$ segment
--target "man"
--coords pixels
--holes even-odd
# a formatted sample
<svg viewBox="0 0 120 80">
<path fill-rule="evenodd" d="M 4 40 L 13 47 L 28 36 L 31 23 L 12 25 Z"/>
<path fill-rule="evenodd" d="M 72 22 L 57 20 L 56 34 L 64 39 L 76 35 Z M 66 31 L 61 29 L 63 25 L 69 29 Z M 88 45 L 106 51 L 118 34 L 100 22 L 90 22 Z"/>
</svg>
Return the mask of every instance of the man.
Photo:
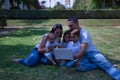
<svg viewBox="0 0 120 80">
<path fill-rule="evenodd" d="M 116 80 L 120 80 L 120 71 L 109 62 L 104 56 L 96 47 L 92 41 L 92 39 L 88 31 L 80 27 L 82 26 L 79 26 L 79 23 L 77 17 L 70 17 L 68 20 L 68 26 L 70 30 L 77 29 L 81 30 L 80 31 L 80 33 L 79 40 L 81 44 L 80 49 L 80 51 L 76 54 L 74 58 L 76 58 L 80 60 L 85 56 L 93 63 L 98 66 L 98 67 L 102 69 L 107 73 L 114 79 Z M 79 62 L 78 61 L 77 66 L 78 64 L 77 69 L 78 70 L 80 71 L 81 67 L 78 63 L 81 63 Z"/>
</svg>

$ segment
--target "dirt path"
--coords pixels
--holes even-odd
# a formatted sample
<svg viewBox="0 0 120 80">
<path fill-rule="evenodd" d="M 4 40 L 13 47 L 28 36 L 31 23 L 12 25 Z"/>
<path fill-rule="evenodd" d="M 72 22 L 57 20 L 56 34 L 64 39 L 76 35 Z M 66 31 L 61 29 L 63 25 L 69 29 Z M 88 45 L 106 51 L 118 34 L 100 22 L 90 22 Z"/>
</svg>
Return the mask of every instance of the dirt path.
<svg viewBox="0 0 120 80">
<path fill-rule="evenodd" d="M 0 37 L 2 37 L 8 34 L 17 30 L 20 30 L 22 28 L 0 28 Z"/>
</svg>

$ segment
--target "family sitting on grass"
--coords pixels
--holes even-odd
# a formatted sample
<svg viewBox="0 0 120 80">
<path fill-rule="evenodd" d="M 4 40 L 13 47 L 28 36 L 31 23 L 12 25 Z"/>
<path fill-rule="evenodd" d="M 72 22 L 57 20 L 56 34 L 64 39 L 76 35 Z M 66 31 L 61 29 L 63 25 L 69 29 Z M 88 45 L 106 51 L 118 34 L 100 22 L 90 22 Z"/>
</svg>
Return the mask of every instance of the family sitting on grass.
<svg viewBox="0 0 120 80">
<path fill-rule="evenodd" d="M 50 65 L 48 64 L 63 66 L 70 67 L 68 68 L 72 67 L 79 71 L 88 71 L 93 70 L 97 68 L 99 68 L 103 70 L 110 75 L 113 79 L 118 80 L 120 80 L 120 70 L 117 69 L 115 65 L 114 65 L 106 59 L 104 55 L 98 50 L 92 41 L 92 39 L 88 31 L 84 29 L 79 26 L 78 18 L 76 17 L 69 17 L 67 25 L 68 23 L 69 30 L 65 31 L 64 35 L 63 35 L 63 39 L 61 42 L 62 33 L 63 33 L 63 29 L 61 24 L 56 24 L 52 27 L 51 31 L 44 35 L 42 39 L 34 48 L 31 52 L 29 56 L 25 59 L 20 58 L 18 59 L 13 59 L 13 61 L 20 63 L 26 66 L 33 67 L 39 64 L 40 63 Z M 54 52 L 53 53 L 55 47 L 60 48 L 68 48 L 72 49 L 72 52 L 74 60 L 63 60 L 65 59 L 57 60 L 55 59 Z"/>
</svg>

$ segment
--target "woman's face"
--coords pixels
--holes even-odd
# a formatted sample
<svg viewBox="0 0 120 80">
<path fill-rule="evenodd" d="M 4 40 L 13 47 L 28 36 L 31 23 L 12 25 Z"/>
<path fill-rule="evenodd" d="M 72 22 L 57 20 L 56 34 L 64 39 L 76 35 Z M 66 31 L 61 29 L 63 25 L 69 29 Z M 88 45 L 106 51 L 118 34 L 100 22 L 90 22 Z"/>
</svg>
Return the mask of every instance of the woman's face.
<svg viewBox="0 0 120 80">
<path fill-rule="evenodd" d="M 56 29 L 54 32 L 54 34 L 57 36 L 55 37 L 60 37 L 62 33 L 62 30 L 60 29 Z"/>
</svg>

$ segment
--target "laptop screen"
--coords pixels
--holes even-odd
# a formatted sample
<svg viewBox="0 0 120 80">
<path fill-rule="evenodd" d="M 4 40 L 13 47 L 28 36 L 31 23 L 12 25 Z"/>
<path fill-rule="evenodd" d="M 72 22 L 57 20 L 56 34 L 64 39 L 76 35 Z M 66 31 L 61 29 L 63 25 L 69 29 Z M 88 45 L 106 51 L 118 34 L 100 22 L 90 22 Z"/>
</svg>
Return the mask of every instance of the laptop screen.
<svg viewBox="0 0 120 80">
<path fill-rule="evenodd" d="M 60 59 L 73 60 L 73 58 L 72 49 L 64 48 L 55 48 L 54 51 L 55 58 L 56 60 Z"/>
</svg>

